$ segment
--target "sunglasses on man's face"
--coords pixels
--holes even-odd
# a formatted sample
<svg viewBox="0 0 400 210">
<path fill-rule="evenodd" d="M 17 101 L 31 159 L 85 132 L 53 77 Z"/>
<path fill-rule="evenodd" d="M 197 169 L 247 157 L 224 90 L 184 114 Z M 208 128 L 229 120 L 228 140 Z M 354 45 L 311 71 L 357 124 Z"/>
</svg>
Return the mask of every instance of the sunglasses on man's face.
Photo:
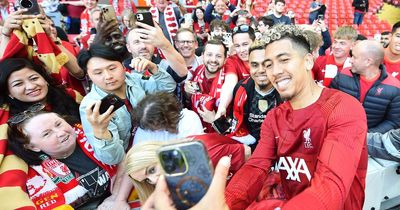
<svg viewBox="0 0 400 210">
<path fill-rule="evenodd" d="M 38 103 L 31 106 L 26 110 L 22 112 L 17 114 L 10 118 L 7 122 L 11 125 L 16 125 L 22 122 L 31 117 L 32 117 L 33 114 L 38 112 L 44 109 L 45 107 L 45 105 L 40 103 Z"/>
</svg>

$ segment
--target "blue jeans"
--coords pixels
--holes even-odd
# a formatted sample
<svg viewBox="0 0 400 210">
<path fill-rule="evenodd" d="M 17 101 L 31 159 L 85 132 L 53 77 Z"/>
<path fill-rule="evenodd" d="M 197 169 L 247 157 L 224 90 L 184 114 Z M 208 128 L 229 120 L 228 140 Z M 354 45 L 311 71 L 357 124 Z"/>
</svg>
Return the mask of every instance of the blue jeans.
<svg viewBox="0 0 400 210">
<path fill-rule="evenodd" d="M 364 13 L 355 12 L 354 15 L 354 19 L 353 24 L 357 24 L 358 25 L 362 24 Z"/>
</svg>

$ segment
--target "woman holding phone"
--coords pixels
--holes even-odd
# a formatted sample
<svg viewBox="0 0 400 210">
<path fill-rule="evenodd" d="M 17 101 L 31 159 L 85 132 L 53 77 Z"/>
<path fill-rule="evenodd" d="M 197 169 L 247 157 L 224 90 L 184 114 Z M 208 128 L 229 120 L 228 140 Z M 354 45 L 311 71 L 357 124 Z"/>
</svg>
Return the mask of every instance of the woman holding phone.
<svg viewBox="0 0 400 210">
<path fill-rule="evenodd" d="M 71 125 L 59 115 L 53 112 L 46 112 L 42 110 L 46 107 L 42 104 L 38 102 L 23 112 L 17 114 L 8 120 L 8 125 L 9 147 L 15 154 L 26 162 L 29 166 L 28 177 L 26 184 L 29 196 L 38 209 L 52 209 L 59 206 L 65 205 L 69 205 L 74 208 L 91 209 L 97 209 L 98 205 L 107 197 L 111 194 L 110 191 L 111 181 L 116 173 L 117 167 L 112 165 L 107 165 L 98 160 L 95 156 L 80 125 L 78 124 Z"/>
<path fill-rule="evenodd" d="M 168 143 L 157 141 L 149 141 L 134 145 L 128 152 L 125 159 L 125 165 L 127 174 L 130 176 L 134 186 L 138 193 L 140 201 L 143 203 L 147 200 L 151 193 L 153 192 L 158 179 L 162 172 L 161 166 L 157 157 L 157 150 Z M 171 143 L 175 143 L 181 141 L 192 141 L 194 140 L 201 141 L 205 146 L 213 166 L 215 166 L 222 157 L 227 156 L 231 156 L 231 164 L 229 176 L 232 176 L 244 163 L 250 155 L 250 148 L 243 144 L 237 142 L 227 137 L 214 133 L 212 134 L 207 134 L 191 136 L 191 137 L 179 140 L 168 142 Z"/>
</svg>

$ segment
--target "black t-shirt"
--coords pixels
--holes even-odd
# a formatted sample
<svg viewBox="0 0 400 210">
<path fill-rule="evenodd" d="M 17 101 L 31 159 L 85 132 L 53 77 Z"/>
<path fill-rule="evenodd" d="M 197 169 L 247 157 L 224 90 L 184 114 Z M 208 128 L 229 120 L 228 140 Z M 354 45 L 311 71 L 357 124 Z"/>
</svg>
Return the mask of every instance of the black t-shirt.
<svg viewBox="0 0 400 210">
<path fill-rule="evenodd" d="M 77 145 L 75 150 L 73 154 L 67 158 L 60 161 L 67 165 L 79 182 L 79 184 L 89 191 L 85 196 L 84 196 L 76 201 L 71 205 L 75 208 L 91 202 L 95 202 L 98 200 L 102 201 L 106 197 L 110 194 L 108 189 L 111 181 L 109 175 L 103 168 L 99 166 L 83 152 L 81 148 Z"/>
</svg>

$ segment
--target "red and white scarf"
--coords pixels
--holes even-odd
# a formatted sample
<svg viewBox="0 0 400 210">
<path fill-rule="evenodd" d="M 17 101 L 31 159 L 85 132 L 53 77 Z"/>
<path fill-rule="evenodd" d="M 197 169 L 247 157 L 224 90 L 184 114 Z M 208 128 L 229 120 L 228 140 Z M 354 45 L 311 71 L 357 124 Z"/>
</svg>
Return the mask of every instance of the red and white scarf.
<svg viewBox="0 0 400 210">
<path fill-rule="evenodd" d="M 116 13 L 117 17 L 121 17 L 122 18 L 122 14 L 125 9 L 132 10 L 132 12 L 136 13 L 137 11 L 137 9 L 133 1 L 134 0 L 109 0 L 110 5 L 112 5 L 113 6 Z M 120 20 L 122 21 L 122 19 Z"/>
<path fill-rule="evenodd" d="M 46 209 L 51 209 L 66 204 L 71 204 L 88 192 L 83 186 L 80 186 L 78 181 L 73 174 L 65 164 L 57 160 L 44 156 L 42 164 L 29 167 L 27 185 L 28 192 L 31 199 L 35 204 L 37 209 L 43 210 Z M 100 166 L 109 173 L 110 177 L 113 177 L 116 173 L 117 167 L 104 164 L 95 158 L 93 149 L 87 140 L 80 125 L 74 127 L 75 130 L 77 143 L 88 157 L 92 159 L 96 164 Z"/>
<path fill-rule="evenodd" d="M 173 42 L 174 38 L 179 27 L 178 22 L 178 20 L 176 16 L 172 5 L 168 5 L 165 9 L 164 12 L 164 20 L 170 37 L 169 37 L 172 42 Z M 156 6 L 152 6 L 149 11 L 152 13 L 153 19 L 155 22 L 159 23 L 159 11 Z"/>
</svg>

